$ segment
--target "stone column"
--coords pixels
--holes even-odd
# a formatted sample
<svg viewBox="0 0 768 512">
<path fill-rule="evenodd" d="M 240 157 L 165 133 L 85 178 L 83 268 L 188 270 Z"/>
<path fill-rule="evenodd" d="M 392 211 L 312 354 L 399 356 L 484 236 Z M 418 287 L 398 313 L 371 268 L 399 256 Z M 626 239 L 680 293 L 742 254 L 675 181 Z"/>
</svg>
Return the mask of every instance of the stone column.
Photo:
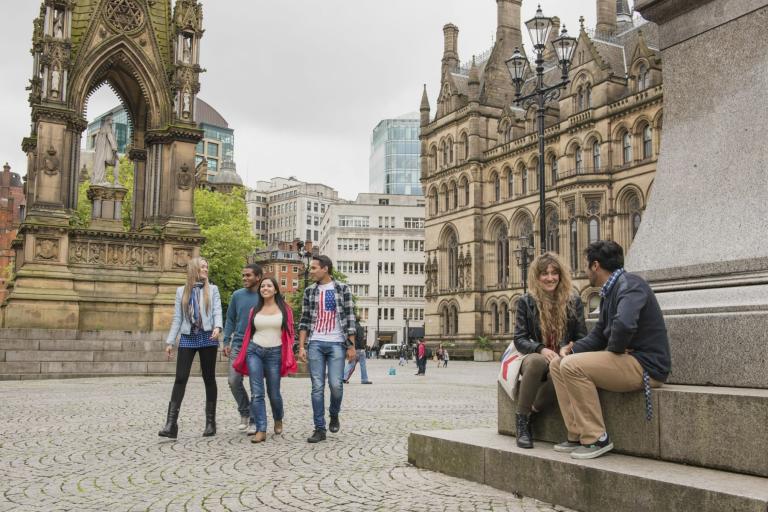
<svg viewBox="0 0 768 512">
<path fill-rule="evenodd" d="M 645 18 L 658 24 L 664 67 L 664 133 L 654 188 L 646 213 L 627 260 L 627 268 L 641 273 L 651 282 L 664 311 L 673 351 L 672 383 L 768 388 L 765 354 L 768 346 L 768 223 L 768 108 L 764 98 L 768 85 L 768 0 L 704 0 L 695 3 L 683 0 L 638 0 L 635 7 Z"/>
</svg>

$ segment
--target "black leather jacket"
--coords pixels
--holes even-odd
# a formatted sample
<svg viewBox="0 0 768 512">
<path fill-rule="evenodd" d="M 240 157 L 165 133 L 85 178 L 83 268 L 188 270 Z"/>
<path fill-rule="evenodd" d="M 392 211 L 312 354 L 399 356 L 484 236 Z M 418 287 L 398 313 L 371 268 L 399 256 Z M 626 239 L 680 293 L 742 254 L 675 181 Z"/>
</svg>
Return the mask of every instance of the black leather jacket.
<svg viewBox="0 0 768 512">
<path fill-rule="evenodd" d="M 525 294 L 518 300 L 517 305 L 514 338 L 515 347 L 521 354 L 538 353 L 545 347 L 540 330 L 538 310 L 534 298 L 529 294 Z M 583 301 L 575 294 L 572 298 L 572 307 L 568 312 L 566 332 L 563 339 L 558 342 L 561 347 L 566 345 L 571 341 L 575 341 L 584 337 L 587 332 L 584 315 Z"/>
</svg>

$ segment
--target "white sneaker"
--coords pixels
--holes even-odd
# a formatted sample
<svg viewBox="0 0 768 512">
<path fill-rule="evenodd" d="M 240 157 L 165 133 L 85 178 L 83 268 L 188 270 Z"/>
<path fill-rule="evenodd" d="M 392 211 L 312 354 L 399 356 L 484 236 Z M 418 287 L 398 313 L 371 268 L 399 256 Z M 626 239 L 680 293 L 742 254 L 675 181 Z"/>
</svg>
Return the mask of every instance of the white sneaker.
<svg viewBox="0 0 768 512">
<path fill-rule="evenodd" d="M 249 436 L 255 435 L 258 431 L 255 424 L 251 423 L 250 422 L 247 428 L 246 434 Z"/>
<path fill-rule="evenodd" d="M 249 421 L 249 416 L 242 416 L 240 422 L 238 426 L 238 430 L 243 431 L 247 429 Z"/>
</svg>

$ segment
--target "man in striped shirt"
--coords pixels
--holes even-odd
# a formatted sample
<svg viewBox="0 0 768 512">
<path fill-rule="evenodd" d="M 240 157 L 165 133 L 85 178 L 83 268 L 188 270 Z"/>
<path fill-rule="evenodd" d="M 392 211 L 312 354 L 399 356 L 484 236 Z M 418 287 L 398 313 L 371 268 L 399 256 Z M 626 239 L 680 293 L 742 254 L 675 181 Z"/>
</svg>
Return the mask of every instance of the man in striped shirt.
<svg viewBox="0 0 768 512">
<path fill-rule="evenodd" d="M 314 433 L 307 439 L 311 444 L 326 440 L 326 434 L 324 394 L 326 374 L 331 397 L 329 410 L 330 418 L 328 429 L 334 434 L 340 430 L 339 415 L 343 394 L 343 376 L 345 356 L 350 362 L 355 359 L 356 353 L 354 348 L 356 324 L 352 294 L 347 285 L 332 279 L 332 261 L 326 256 L 313 256 L 309 272 L 310 276 L 315 283 L 304 290 L 302 315 L 299 325 L 299 360 L 306 362 L 309 358 L 309 368 L 312 385 L 311 394 L 314 424 Z M 309 339 L 309 347 L 305 350 L 306 340 Z"/>
</svg>

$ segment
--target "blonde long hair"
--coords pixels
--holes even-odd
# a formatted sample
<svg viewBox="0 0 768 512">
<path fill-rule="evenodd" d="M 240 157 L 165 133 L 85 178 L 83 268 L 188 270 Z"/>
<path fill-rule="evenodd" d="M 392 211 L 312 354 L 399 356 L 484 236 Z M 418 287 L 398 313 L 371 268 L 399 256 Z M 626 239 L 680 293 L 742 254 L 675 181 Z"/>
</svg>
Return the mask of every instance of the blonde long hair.
<svg viewBox="0 0 768 512">
<path fill-rule="evenodd" d="M 547 347 L 556 346 L 563 338 L 567 329 L 567 320 L 568 314 L 573 308 L 571 271 L 567 263 L 563 262 L 555 253 L 547 252 L 536 257 L 531 264 L 528 277 L 528 289 L 535 302 L 539 312 L 540 329 L 543 339 L 541 340 Z M 545 293 L 539 280 L 540 275 L 545 272 L 551 264 L 559 274 L 560 278 L 556 289 L 553 294 Z"/>
<path fill-rule="evenodd" d="M 199 257 L 195 257 L 188 261 L 187 281 L 185 286 L 182 298 L 182 311 L 186 318 L 190 320 L 189 303 L 193 286 L 200 280 L 200 269 L 203 262 L 207 263 L 206 259 Z M 203 281 L 203 303 L 206 311 L 209 315 L 211 311 L 210 290 L 208 278 L 206 277 Z"/>
</svg>

